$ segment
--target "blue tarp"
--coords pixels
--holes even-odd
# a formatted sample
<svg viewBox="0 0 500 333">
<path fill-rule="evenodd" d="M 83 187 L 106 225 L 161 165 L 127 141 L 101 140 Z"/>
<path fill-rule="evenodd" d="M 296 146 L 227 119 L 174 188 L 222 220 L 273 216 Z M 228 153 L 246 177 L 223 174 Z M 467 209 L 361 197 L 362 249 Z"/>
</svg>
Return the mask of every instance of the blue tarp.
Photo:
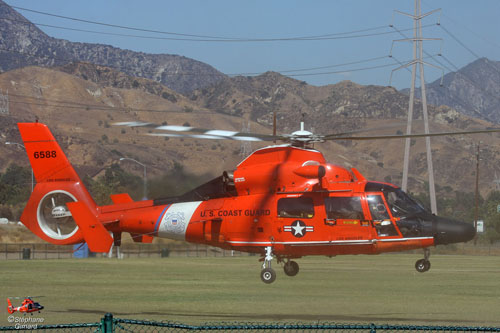
<svg viewBox="0 0 500 333">
<path fill-rule="evenodd" d="M 76 258 L 88 258 L 89 256 L 89 252 L 88 245 L 85 243 L 81 243 L 79 244 L 75 244 L 73 247 L 73 252 L 74 250 L 73 257 Z"/>
</svg>

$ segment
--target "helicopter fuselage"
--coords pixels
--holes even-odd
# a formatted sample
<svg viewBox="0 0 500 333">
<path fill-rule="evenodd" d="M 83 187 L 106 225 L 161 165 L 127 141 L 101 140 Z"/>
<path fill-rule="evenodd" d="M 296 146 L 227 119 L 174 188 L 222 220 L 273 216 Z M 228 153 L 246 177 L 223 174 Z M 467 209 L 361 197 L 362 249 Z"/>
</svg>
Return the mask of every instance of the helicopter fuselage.
<svg viewBox="0 0 500 333">
<path fill-rule="evenodd" d="M 359 171 L 328 163 L 320 152 L 306 146 L 298 147 L 291 144 L 267 147 L 257 150 L 240 163 L 234 171 L 230 171 L 180 196 L 153 200 L 133 201 L 127 193 L 111 195 L 112 205 L 98 206 L 88 192 L 48 128 L 40 123 L 20 123 L 19 127 L 37 183 L 21 217 L 21 223 L 45 241 L 60 245 L 86 242 L 92 252 L 108 252 L 113 244 L 120 246 L 122 233 L 129 233 L 136 242 L 150 243 L 155 236 L 262 254 L 264 263 L 260 278 L 267 283 L 273 282 L 276 275 L 270 266 L 274 255 L 280 261 L 285 260 L 285 273 L 290 276 L 298 274 L 298 264 L 290 259 L 310 255 L 373 254 L 422 248 L 426 249 L 433 245 L 465 242 L 475 237 L 475 228 L 470 224 L 438 217 L 429 212 L 415 200 L 394 185 L 366 180 Z M 417 271 L 424 272 L 430 268 L 429 252 L 424 250 L 425 258 L 416 262 Z"/>
<path fill-rule="evenodd" d="M 394 185 L 368 181 L 357 171 L 326 163 L 321 153 L 314 150 L 285 146 L 276 146 L 259 150 L 240 164 L 232 174 L 191 191 L 183 198 L 194 198 L 198 195 L 208 199 L 195 201 L 183 201 L 182 197 L 150 201 L 152 206 L 119 211 L 121 217 L 115 231 L 127 231 L 133 234 L 144 234 L 181 240 L 248 252 L 262 253 L 267 246 L 272 246 L 275 255 L 287 258 L 295 258 L 308 255 L 371 254 L 425 248 L 439 243 L 439 235 L 447 234 L 446 243 L 463 241 L 474 234 L 470 225 L 460 222 L 447 222 L 429 213 L 418 203 Z M 110 210 L 116 210 L 116 205 L 101 208 L 103 223 L 117 220 Z M 105 219 L 108 211 L 111 216 Z M 447 226 L 453 223 L 454 229 Z"/>
</svg>

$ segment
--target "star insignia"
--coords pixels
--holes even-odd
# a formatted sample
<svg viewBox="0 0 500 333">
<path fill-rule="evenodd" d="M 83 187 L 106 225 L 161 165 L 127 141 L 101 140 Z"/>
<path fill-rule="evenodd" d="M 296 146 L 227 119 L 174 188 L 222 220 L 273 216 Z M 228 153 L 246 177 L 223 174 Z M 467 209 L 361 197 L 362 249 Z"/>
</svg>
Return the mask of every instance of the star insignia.
<svg viewBox="0 0 500 333">
<path fill-rule="evenodd" d="M 305 231 L 303 230 L 306 229 L 305 225 L 301 225 L 299 221 L 295 221 L 293 225 L 291 226 L 293 230 L 294 234 L 294 236 L 299 237 L 305 236 L 304 235 Z"/>
<path fill-rule="evenodd" d="M 294 220 L 291 225 L 287 226 L 284 226 L 284 231 L 287 232 L 291 232 L 294 237 L 300 238 L 305 236 L 307 232 L 313 232 L 315 227 L 311 226 L 307 226 L 303 221 L 299 220 Z"/>
</svg>

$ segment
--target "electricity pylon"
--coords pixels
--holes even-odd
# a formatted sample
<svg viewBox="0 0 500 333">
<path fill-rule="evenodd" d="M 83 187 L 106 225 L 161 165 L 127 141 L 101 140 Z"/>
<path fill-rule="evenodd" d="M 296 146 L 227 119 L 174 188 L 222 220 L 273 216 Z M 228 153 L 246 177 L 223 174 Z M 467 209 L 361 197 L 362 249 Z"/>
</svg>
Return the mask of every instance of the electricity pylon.
<svg viewBox="0 0 500 333">
<path fill-rule="evenodd" d="M 408 67 L 412 66 L 412 79 L 410 93 L 410 98 L 408 110 L 407 135 L 411 135 L 412 126 L 415 86 L 417 65 L 418 65 L 421 84 L 421 91 L 423 111 L 424 129 L 425 134 L 429 134 L 429 128 L 424 71 L 424 64 L 441 70 L 442 68 L 426 62 L 423 59 L 423 41 L 435 40 L 443 40 L 440 38 L 422 38 L 422 19 L 442 9 L 437 9 L 424 14 L 421 13 L 421 5 L 420 0 L 415 0 L 415 11 L 414 15 L 398 11 L 394 12 L 413 18 L 414 22 L 414 33 L 413 38 L 402 39 L 393 41 L 393 42 L 409 41 L 413 41 L 413 60 L 391 71 L 391 82 L 393 72 Z M 427 162 L 429 178 L 429 192 L 431 204 L 431 209 L 432 213 L 437 214 L 437 209 L 434 177 L 430 137 L 426 137 Z M 404 164 L 403 169 L 402 190 L 407 192 L 409 161 L 409 154 L 411 143 L 411 139 L 407 137 L 405 143 Z M 391 56 L 392 54 L 392 46 L 391 48 Z"/>
</svg>

